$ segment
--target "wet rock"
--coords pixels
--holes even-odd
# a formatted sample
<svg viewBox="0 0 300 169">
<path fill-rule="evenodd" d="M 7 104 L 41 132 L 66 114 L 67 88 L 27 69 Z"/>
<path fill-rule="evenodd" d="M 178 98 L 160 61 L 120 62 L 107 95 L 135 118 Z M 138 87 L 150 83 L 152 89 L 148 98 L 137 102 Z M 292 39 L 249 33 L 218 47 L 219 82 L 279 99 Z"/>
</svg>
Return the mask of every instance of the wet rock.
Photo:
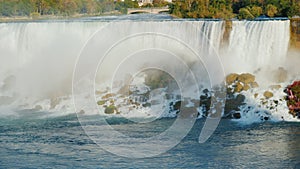
<svg viewBox="0 0 300 169">
<path fill-rule="evenodd" d="M 240 76 L 238 76 L 237 80 L 245 84 L 247 84 L 255 82 L 255 76 L 251 74 L 247 73 L 245 73 L 241 74 Z"/>
<path fill-rule="evenodd" d="M 251 82 L 250 85 L 252 88 L 256 88 L 259 87 L 258 83 L 256 82 Z"/>
<path fill-rule="evenodd" d="M 170 105 L 170 109 L 171 111 L 175 111 L 179 112 L 179 111 L 181 107 L 182 101 L 174 101 L 176 102 L 171 102 Z"/>
<path fill-rule="evenodd" d="M 241 114 L 238 112 L 236 112 L 232 114 L 232 117 L 235 119 L 240 119 L 241 118 Z"/>
<path fill-rule="evenodd" d="M 102 94 L 107 93 L 107 90 L 104 91 L 96 90 L 95 94 L 98 95 L 104 95 Z"/>
<path fill-rule="evenodd" d="M 111 105 L 105 108 L 105 114 L 114 114 L 115 112 L 116 110 L 117 112 L 117 108 L 113 105 Z"/>
<path fill-rule="evenodd" d="M 104 105 L 105 104 L 107 100 L 101 100 L 96 103 L 99 105 Z"/>
<path fill-rule="evenodd" d="M 245 84 L 243 88 L 244 91 L 246 91 L 250 89 L 251 87 L 247 84 Z"/>
<path fill-rule="evenodd" d="M 269 119 L 269 117 L 265 116 L 261 116 L 261 120 L 264 121 L 268 121 Z"/>
<path fill-rule="evenodd" d="M 245 99 L 245 96 L 241 94 L 238 94 L 238 95 L 229 97 L 226 99 L 224 112 L 225 116 L 233 111 L 240 111 L 240 106 L 246 104 L 244 103 Z"/>
<path fill-rule="evenodd" d="M 149 102 L 142 104 L 143 107 L 151 107 L 151 103 L 147 103 Z"/>
<path fill-rule="evenodd" d="M 237 79 L 239 75 L 235 73 L 231 73 L 233 74 L 229 74 L 226 78 L 226 83 L 230 85 L 230 84 L 234 83 Z"/>
<path fill-rule="evenodd" d="M 211 97 L 208 90 L 202 93 L 206 93 L 205 94 L 200 96 L 200 102 L 199 104 L 200 106 L 204 111 L 203 115 L 206 116 L 208 115 L 208 111 L 210 110 L 211 104 Z"/>
<path fill-rule="evenodd" d="M 281 85 L 272 85 L 268 87 L 273 90 L 277 90 L 281 88 Z"/>
<path fill-rule="evenodd" d="M 234 92 L 237 93 L 241 93 L 239 92 L 250 90 L 248 89 L 259 87 L 258 83 L 255 80 L 255 76 L 251 74 L 247 73 L 239 74 L 241 75 L 237 74 L 233 73 L 234 74 L 230 74 L 226 77 L 226 81 L 228 85 L 228 91 Z"/>
<path fill-rule="evenodd" d="M 239 92 L 243 91 L 243 85 L 239 82 L 235 85 L 234 92 L 236 92 L 241 93 Z"/>
<path fill-rule="evenodd" d="M 263 94 L 266 99 L 272 98 L 273 97 L 273 93 L 269 91 L 265 91 L 264 94 Z"/>
<path fill-rule="evenodd" d="M 102 99 L 107 99 L 111 98 L 115 96 L 115 94 L 109 93 L 107 94 L 103 96 L 102 95 Z"/>
</svg>

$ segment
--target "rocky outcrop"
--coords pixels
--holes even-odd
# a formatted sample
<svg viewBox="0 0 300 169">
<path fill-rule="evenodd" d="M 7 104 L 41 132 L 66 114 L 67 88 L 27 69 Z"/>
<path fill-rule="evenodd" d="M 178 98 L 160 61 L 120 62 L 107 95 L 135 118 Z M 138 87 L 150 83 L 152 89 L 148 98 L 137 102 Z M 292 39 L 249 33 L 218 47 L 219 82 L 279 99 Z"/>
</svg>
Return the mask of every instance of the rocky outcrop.
<svg viewBox="0 0 300 169">
<path fill-rule="evenodd" d="M 285 92 L 287 95 L 286 99 L 287 105 L 289 109 L 289 113 L 293 115 L 295 117 L 300 118 L 300 81 L 295 81 L 285 89 Z"/>
<path fill-rule="evenodd" d="M 226 77 L 227 89 L 227 93 L 224 113 L 224 117 L 237 119 L 241 118 L 240 107 L 244 105 L 245 105 L 245 101 L 246 97 L 240 92 L 246 91 L 250 89 L 259 87 L 258 82 L 257 84 L 255 76 L 249 73 L 244 73 L 240 74 L 232 73 L 234 74 L 230 74 Z M 258 94 L 255 94 L 254 97 L 258 97 Z"/>
<path fill-rule="evenodd" d="M 226 82 L 228 86 L 228 92 L 230 92 L 241 93 L 239 92 L 250 90 L 248 89 L 259 87 L 258 83 L 255 80 L 255 76 L 251 74 L 247 73 L 240 74 L 232 73 L 234 74 L 229 74 L 226 78 Z"/>
<path fill-rule="evenodd" d="M 216 105 L 211 105 L 214 103 L 221 104 L 219 101 L 224 101 L 225 103 L 224 111 L 221 110 L 216 112 L 223 112 L 223 118 L 238 119 L 247 112 L 254 113 L 261 117 L 262 122 L 271 119 L 271 112 L 278 111 L 278 106 L 281 106 L 284 100 L 273 96 L 276 90 L 281 90 L 281 85 L 275 83 L 262 93 L 261 90 L 252 89 L 259 86 L 255 79 L 254 75 L 248 73 L 238 74 L 229 74 L 226 78 L 227 87 L 216 87 L 212 90 L 204 89 L 198 99 L 181 98 L 180 95 L 173 95 L 172 92 L 168 93 L 161 92 L 164 90 L 157 89 L 153 90 L 154 89 L 144 90 L 147 92 L 141 92 L 138 87 L 137 90 L 133 90 L 134 88 L 130 87 L 130 95 L 121 95 L 120 93 L 114 94 L 115 93 L 104 94 L 103 92 L 101 99 L 96 103 L 100 106 L 104 108 L 104 114 L 117 114 L 122 113 L 124 106 L 129 108 L 125 110 L 141 109 L 150 107 L 161 103 L 161 100 L 152 100 L 149 93 L 154 91 L 159 92 L 154 95 L 160 95 L 164 93 L 165 97 L 168 101 L 169 111 L 172 115 L 175 113 L 181 116 L 186 117 L 196 110 L 199 112 L 198 116 L 208 117 L 212 110 L 216 109 Z M 287 87 L 286 92 L 288 96 L 286 99 L 291 114 L 295 117 L 300 118 L 300 80 Z M 245 94 L 248 94 L 255 91 L 258 93 L 253 93 L 253 97 L 258 103 L 257 107 L 252 107 L 250 105 L 246 105 L 245 101 L 246 99 Z M 153 82 L 159 77 L 152 78 L 152 76 L 148 82 L 152 82 L 152 88 L 160 87 Z M 277 79 L 281 80 L 285 79 L 284 70 L 280 70 L 281 74 Z M 226 100 L 220 100 L 218 95 L 226 93 Z M 222 109 L 222 105 L 221 106 L 217 107 Z M 247 90 L 251 90 L 246 93 Z M 257 108 L 260 110 L 255 110 Z"/>
<path fill-rule="evenodd" d="M 117 112 L 117 108 L 113 105 L 111 105 L 105 108 L 105 114 L 115 114 L 113 113 Z"/>
<path fill-rule="evenodd" d="M 266 99 L 269 99 L 273 97 L 274 96 L 272 92 L 268 91 L 265 91 L 264 94 L 263 94 Z"/>
</svg>

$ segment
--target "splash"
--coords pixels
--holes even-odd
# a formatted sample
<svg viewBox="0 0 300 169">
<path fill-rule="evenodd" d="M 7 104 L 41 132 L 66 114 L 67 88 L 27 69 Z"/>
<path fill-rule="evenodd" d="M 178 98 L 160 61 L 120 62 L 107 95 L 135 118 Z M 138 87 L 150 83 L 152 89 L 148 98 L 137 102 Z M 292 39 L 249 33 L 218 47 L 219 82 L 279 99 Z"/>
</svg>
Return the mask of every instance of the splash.
<svg viewBox="0 0 300 169">
<path fill-rule="evenodd" d="M 93 20 L 89 22 L 79 20 L 74 22 L 48 22 L 26 23 L 0 23 L 0 49 L 1 53 L 0 87 L 0 105 L 2 109 L 9 110 L 32 109 L 39 111 L 74 113 L 71 94 L 72 82 L 72 75 L 77 58 L 85 44 L 95 33 L 105 26 L 108 22 Z M 271 91 L 277 96 L 272 100 L 280 100 L 284 95 L 283 90 L 286 85 L 299 76 L 298 67 L 294 64 L 300 61 L 296 53 L 288 51 L 290 37 L 289 32 L 290 21 L 233 21 L 232 28 L 227 46 L 222 46 L 224 30 L 224 21 L 187 21 L 183 20 L 173 21 L 168 20 L 140 21 L 133 21 L 129 19 L 125 21 L 120 31 L 130 31 L 134 33 L 136 27 L 143 27 L 147 31 L 163 29 L 170 27 L 187 28 L 186 33 L 193 43 L 198 35 L 196 29 L 201 30 L 203 35 L 199 41 L 207 41 L 210 43 L 199 43 L 199 49 L 208 61 L 205 66 L 213 68 L 215 60 L 209 58 L 211 53 L 218 53 L 227 74 L 234 72 L 239 73 L 246 72 L 253 73 L 256 77 L 260 87 L 256 89 L 252 89 L 243 93 L 246 97 L 247 106 L 252 107 L 250 113 L 246 106 L 242 108 L 243 115 L 240 121 L 260 121 L 262 114 L 278 121 L 283 120 L 295 120 L 286 113 L 287 109 L 284 101 L 278 103 L 277 108 L 270 110 L 265 106 L 260 106 L 264 91 L 269 90 L 269 86 L 277 84 L 281 86 L 278 90 Z M 191 69 L 204 73 L 204 67 L 200 67 L 189 54 L 172 42 L 161 41 L 161 44 L 148 44 L 154 46 L 167 46 L 176 53 L 181 53 Z M 110 73 L 104 73 L 103 76 L 97 77 L 97 89 L 96 94 L 98 99 L 104 96 L 108 90 L 106 81 Z M 283 82 L 277 83 L 272 73 L 282 66 L 288 72 L 288 76 Z M 176 103 L 178 99 L 174 96 L 169 98 L 166 104 Z M 209 83 L 202 83 L 202 89 L 210 88 Z M 149 117 L 149 109 L 142 109 L 144 115 Z M 187 107 L 194 105 L 192 99 L 186 102 Z M 107 65 L 106 71 L 111 72 L 112 65 Z M 174 64 L 172 68 L 176 74 L 178 66 Z M 167 113 L 159 116 L 175 116 L 174 111 L 171 115 Z M 208 81 L 205 72 L 201 77 L 205 77 L 203 81 Z M 167 60 L 157 60 L 162 63 L 173 61 Z M 187 29 L 192 24 L 196 30 Z M 138 116 L 141 114 L 128 114 L 128 116 Z M 198 108 L 199 114 L 204 114 L 200 108 Z M 254 98 L 254 93 L 258 93 L 258 97 Z M 132 42 L 132 46 L 140 44 Z M 124 71 L 131 67 L 123 67 Z M 270 100 L 265 105 L 272 104 Z M 143 43 L 147 43 L 147 39 L 144 39 Z M 121 59 L 116 55 L 114 59 Z M 140 84 L 146 81 L 140 80 Z M 166 112 L 170 112 L 169 106 Z M 150 115 L 158 116 L 156 113 Z"/>
</svg>

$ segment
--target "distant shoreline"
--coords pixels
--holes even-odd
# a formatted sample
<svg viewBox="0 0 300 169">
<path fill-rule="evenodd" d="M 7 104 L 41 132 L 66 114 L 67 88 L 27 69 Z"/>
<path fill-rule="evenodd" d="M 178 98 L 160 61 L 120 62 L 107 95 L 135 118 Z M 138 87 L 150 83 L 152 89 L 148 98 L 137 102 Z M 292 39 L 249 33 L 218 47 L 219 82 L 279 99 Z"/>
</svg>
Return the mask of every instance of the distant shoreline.
<svg viewBox="0 0 300 169">
<path fill-rule="evenodd" d="M 45 15 L 37 17 L 24 16 L 4 17 L 0 17 L 0 23 L 22 22 L 35 22 L 51 20 L 63 21 L 64 20 L 74 20 L 83 18 L 94 17 L 103 17 L 116 16 L 114 17 L 123 16 L 129 16 L 134 14 L 121 15 L 123 14 L 117 13 L 110 14 L 112 13 L 109 14 L 97 14 L 93 15 L 87 14 L 78 14 L 70 16 L 50 15 Z M 221 19 L 214 18 L 216 19 L 208 18 L 180 18 L 171 14 L 168 15 L 174 19 L 174 20 L 178 19 L 187 20 L 218 20 L 237 21 L 242 21 L 247 19 L 240 20 L 236 18 L 226 19 Z M 300 18 L 277 17 L 272 18 L 258 18 L 246 20 L 249 21 L 263 21 L 282 20 L 300 20 Z"/>
<path fill-rule="evenodd" d="M 88 14 L 78 14 L 70 16 L 54 15 L 44 15 L 36 17 L 26 16 L 22 16 L 4 17 L 0 16 L 0 23 L 18 22 L 22 22 L 39 21 L 56 20 L 70 20 L 83 18 L 90 17 L 97 17 L 114 16 L 122 16 L 122 14 L 118 13 L 114 13 L 110 14 L 92 14 L 94 15 Z"/>
</svg>

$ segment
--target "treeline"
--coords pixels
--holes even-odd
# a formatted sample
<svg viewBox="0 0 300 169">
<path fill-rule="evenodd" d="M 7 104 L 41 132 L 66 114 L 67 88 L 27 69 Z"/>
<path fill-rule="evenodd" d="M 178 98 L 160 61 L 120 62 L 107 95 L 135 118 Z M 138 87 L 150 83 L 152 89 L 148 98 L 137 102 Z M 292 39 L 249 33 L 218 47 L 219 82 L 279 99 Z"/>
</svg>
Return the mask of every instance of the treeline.
<svg viewBox="0 0 300 169">
<path fill-rule="evenodd" d="M 12 16 L 30 16 L 53 15 L 63 15 L 67 16 L 77 14 L 103 14 L 103 13 L 116 11 L 120 13 L 127 13 L 127 8 L 133 8 L 138 7 L 137 1 L 127 0 L 123 1 L 105 0 L 0 0 L 0 16 L 5 16 L 9 17 Z"/>
<path fill-rule="evenodd" d="M 265 15 L 271 17 L 291 17 L 296 15 L 300 15 L 300 0 L 173 0 L 173 3 L 169 4 L 163 0 L 153 0 L 153 4 L 147 4 L 143 7 L 160 7 L 169 5 L 170 13 L 181 18 L 219 18 L 228 19 L 236 17 L 240 19 L 252 19 L 261 15 Z M 138 1 L 127 0 L 123 1 L 119 0 L 116 1 L 112 0 L 0 0 L 0 16 L 10 17 L 11 16 L 33 16 L 31 17 L 46 15 L 57 15 L 68 16 L 78 14 L 90 14 L 99 15 L 107 13 L 117 13 L 126 14 L 128 8 L 138 8 Z"/>
<path fill-rule="evenodd" d="M 291 17 L 296 15 L 300 15 L 300 0 L 176 0 L 174 3 L 170 4 L 170 13 L 176 16 L 183 18 L 219 18 L 228 19 L 236 17 L 240 19 L 253 19 L 261 15 L 265 15 L 271 17 Z"/>
</svg>

